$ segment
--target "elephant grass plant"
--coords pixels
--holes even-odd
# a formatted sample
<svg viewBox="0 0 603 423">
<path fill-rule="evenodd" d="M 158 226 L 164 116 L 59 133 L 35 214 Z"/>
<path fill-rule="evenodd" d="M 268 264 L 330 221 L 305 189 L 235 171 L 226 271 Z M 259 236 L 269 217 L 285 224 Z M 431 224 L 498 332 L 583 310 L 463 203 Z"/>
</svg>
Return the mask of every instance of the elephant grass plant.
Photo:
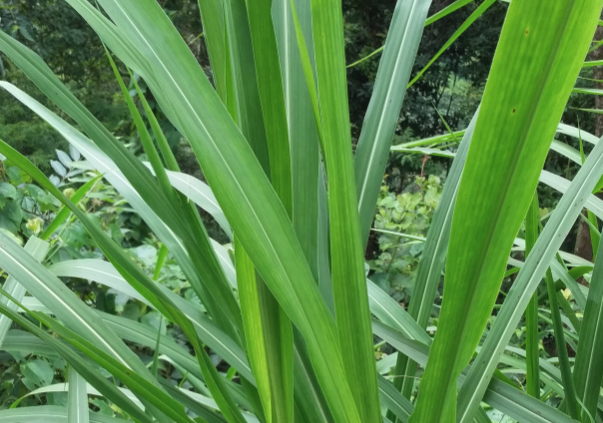
<svg viewBox="0 0 603 423">
<path fill-rule="evenodd" d="M 595 140 L 559 123 L 589 48 L 603 0 L 515 0 L 510 4 L 482 102 L 457 151 L 442 152 L 455 158 L 425 243 L 408 312 L 366 278 L 363 254 L 391 144 L 424 26 L 470 2 L 460 0 L 428 20 L 429 0 L 398 0 L 355 155 L 351 147 L 341 2 L 336 0 L 203 0 L 199 2 L 211 67 L 210 79 L 155 0 L 98 0 L 100 10 L 85 0 L 66 0 L 94 29 L 107 50 L 149 162 L 143 164 L 82 105 L 34 52 L 0 32 L 0 48 L 76 125 L 67 122 L 6 81 L 1 86 L 60 132 L 123 196 L 150 227 L 181 268 L 202 306 L 184 299 L 149 277 L 107 233 L 76 204 L 91 188 L 88 184 L 69 200 L 40 171 L 2 140 L 0 151 L 65 205 L 51 226 L 55 231 L 71 212 L 84 225 L 108 260 L 76 260 L 43 267 L 46 239 L 32 238 L 23 249 L 0 231 L 0 266 L 9 274 L 0 311 L 70 363 L 67 409 L 45 406 L 0 410 L 0 422 L 34 418 L 64 422 L 106 421 L 88 410 L 87 396 L 94 389 L 136 422 L 376 423 L 380 421 L 422 423 L 489 421 L 484 403 L 522 422 L 586 422 L 597 415 L 603 366 L 596 358 L 601 351 L 602 266 L 596 258 L 587 295 L 582 292 L 558 255 L 561 244 L 585 204 L 596 216 L 603 217 L 600 201 L 592 195 L 603 172 L 603 143 L 597 143 L 572 182 L 542 172 L 543 163 L 557 130 Z M 581 328 L 570 328 L 579 348 L 574 366 L 560 355 L 559 369 L 537 356 L 538 350 L 514 350 L 529 368 L 529 396 L 497 369 L 524 310 L 543 277 L 547 283 L 555 336 L 561 349 L 566 348 L 555 283 L 558 278 L 572 291 L 582 311 Z M 81 277 L 115 288 L 149 305 L 186 335 L 190 350 L 124 317 L 103 314 L 86 306 L 57 277 Z M 209 185 L 182 173 L 145 96 L 133 80 L 149 127 L 129 94 L 113 57 L 143 79 L 166 116 L 190 144 Z M 523 246 L 529 254 L 485 339 L 484 334 L 512 249 L 523 244 L 516 237 L 524 220 L 531 231 Z M 539 179 L 555 186 L 565 194 L 542 230 L 532 201 Z M 224 247 L 209 238 L 196 206 L 206 209 L 233 239 L 234 262 Z M 194 392 L 171 384 L 156 372 L 159 359 L 168 361 L 191 377 Z M 374 335 L 398 350 L 394 372 L 376 370 Z M 426 331 L 442 270 L 445 274 L 443 302 L 434 340 Z M 149 369 L 123 340 L 136 342 L 155 350 L 153 365 Z M 538 396 L 541 381 L 533 366 L 541 368 L 543 384 L 563 400 L 558 408 Z M 225 377 L 214 365 L 207 350 L 217 354 L 239 378 Z M 395 148 L 424 153 L 424 145 L 416 143 Z M 414 396 L 418 367 L 424 368 L 416 400 Z M 105 377 L 99 367 L 113 375 L 123 390 Z M 434 151 L 439 141 L 432 139 L 425 144 Z M 481 14 L 493 1 L 475 10 Z"/>
</svg>

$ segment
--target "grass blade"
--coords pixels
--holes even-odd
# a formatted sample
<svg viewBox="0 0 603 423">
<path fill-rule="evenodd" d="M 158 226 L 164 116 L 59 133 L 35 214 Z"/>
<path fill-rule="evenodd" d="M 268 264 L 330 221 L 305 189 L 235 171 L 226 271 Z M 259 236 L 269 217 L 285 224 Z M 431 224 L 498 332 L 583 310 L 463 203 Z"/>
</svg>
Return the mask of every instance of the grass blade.
<svg viewBox="0 0 603 423">
<path fill-rule="evenodd" d="M 234 117 L 262 166 L 287 212 L 291 216 L 291 170 L 289 160 L 289 146 L 282 88 L 278 83 L 280 76 L 277 46 L 271 19 L 271 2 L 262 0 L 251 7 L 245 0 L 238 0 L 225 3 L 226 19 L 236 105 L 236 113 Z M 291 323 L 260 276 L 256 274 L 256 270 L 240 242 L 235 240 L 235 249 L 239 294 L 249 357 L 257 383 L 264 413 L 268 423 L 292 421 L 293 416 L 293 339 Z"/>
<path fill-rule="evenodd" d="M 92 366 L 64 342 L 58 340 L 39 327 L 6 306 L 0 303 L 0 312 L 18 324 L 44 341 L 49 346 L 54 349 L 78 372 L 87 380 L 91 383 L 108 399 L 121 408 L 131 416 L 141 422 L 148 423 L 152 423 L 153 420 L 148 416 L 112 383 L 104 377 Z"/>
<path fill-rule="evenodd" d="M 456 1 L 442 9 L 442 10 L 429 17 L 425 23 L 425 26 L 429 25 L 434 22 L 448 15 L 470 3 L 475 0 L 456 0 Z"/>
<path fill-rule="evenodd" d="M 302 64 L 295 28 L 295 24 L 291 8 L 295 6 L 302 33 L 307 40 L 306 45 L 313 46 L 312 37 L 310 0 L 279 0 L 273 1 L 272 15 L 278 48 L 284 95 L 284 107 L 286 111 L 291 157 L 292 211 L 291 216 L 294 228 L 315 279 L 318 280 L 318 229 L 319 140 L 314 116 Z M 308 52 L 309 57 L 313 57 L 313 52 Z"/>
<path fill-rule="evenodd" d="M 0 33 L 0 49 L 12 59 L 52 101 L 58 105 L 84 129 L 101 149 L 110 157 L 147 205 L 176 236 L 181 239 L 187 251 L 195 260 L 191 260 L 204 285 L 196 284 L 198 277 L 190 279 L 193 287 L 200 298 L 211 298 L 216 305 L 208 304 L 207 308 L 215 319 L 235 338 L 240 324 L 240 314 L 233 294 L 210 244 L 207 234 L 198 221 L 185 218 L 184 214 L 186 210 L 165 196 L 158 183 L 140 160 L 111 134 L 75 97 L 60 81 L 37 55 L 4 33 Z M 2 83 L 2 86 L 14 95 L 19 97 L 10 84 Z M 33 109 L 36 113 L 43 114 L 45 109 L 38 104 Z M 78 132 L 70 128 L 70 135 Z M 46 110 L 46 114 L 52 118 L 52 113 Z M 30 104 L 37 104 L 31 100 Z"/>
<path fill-rule="evenodd" d="M 417 322 L 420 328 L 425 329 L 429 321 L 436 293 L 444 266 L 450 234 L 450 227 L 459 184 L 477 118 L 477 111 L 461 141 L 461 142 L 452 165 L 438 205 L 434 213 L 424 246 L 422 258 L 419 263 L 415 285 L 409 306 L 409 313 Z M 417 368 L 417 364 L 401 354 L 398 358 L 394 375 L 406 375 L 402 380 L 394 379 L 394 385 L 403 392 L 405 398 L 410 398 Z"/>
<path fill-rule="evenodd" d="M 137 397 L 141 398 L 152 404 L 155 404 L 160 411 L 175 422 L 180 423 L 191 423 L 194 421 L 187 415 L 183 406 L 172 398 L 160 388 L 152 383 L 147 379 L 130 370 L 120 362 L 96 346 L 74 332 L 64 327 L 59 323 L 48 317 L 43 318 L 38 314 L 35 316 L 51 329 L 55 331 L 78 350 L 82 352 L 89 358 L 101 366 L 123 382 L 135 393 Z"/>
<path fill-rule="evenodd" d="M 230 118 L 227 111 L 207 80 L 195 59 L 160 7 L 153 2 L 139 0 L 126 3 L 103 1 L 103 6 L 125 35 L 126 40 L 143 52 L 153 69 L 151 74 L 135 68 L 143 77 L 157 83 L 154 93 L 162 106 L 178 108 L 178 118 L 172 121 L 190 141 L 210 184 L 230 222 L 256 267 L 284 309 L 301 331 L 307 343 L 316 373 L 333 413 L 342 422 L 358 422 L 358 415 L 354 407 L 350 407 L 351 394 L 344 379 L 343 365 L 336 340 L 335 325 L 316 287 L 310 270 L 304 262 L 302 250 L 295 238 L 288 216 L 247 143 Z M 217 142 L 225 138 L 229 139 L 229 143 Z M 123 48 L 118 55 L 127 53 Z"/>
<path fill-rule="evenodd" d="M 254 53 L 249 22 L 246 9 L 245 0 L 231 0 L 223 3 L 225 14 L 226 25 L 228 33 L 227 37 L 235 97 L 236 113 L 233 117 L 239 127 L 251 146 L 257 159 L 269 177 L 271 173 L 269 149 L 262 111 Z"/>
<path fill-rule="evenodd" d="M 498 360 L 518 323 L 531 295 L 552 262 L 565 236 L 570 230 L 590 193 L 599 179 L 603 162 L 603 143 L 599 143 L 593 150 L 571 184 L 570 188 L 562 198 L 546 225 L 528 258 L 519 273 L 500 310 L 479 354 L 480 359 L 475 362 L 468 374 L 464 386 L 459 393 L 459 422 L 468 422 L 473 411 L 479 406 L 479 402 Z"/>
<path fill-rule="evenodd" d="M 339 344 L 345 353 L 343 357 L 347 379 L 362 421 L 367 423 L 380 421 L 377 380 L 370 324 L 370 315 L 364 271 L 364 256 L 357 209 L 357 198 L 354 175 L 348 105 L 341 1 L 312 0 L 312 17 L 321 126 L 323 136 L 322 147 L 328 182 L 328 204 L 330 227 L 330 244 L 332 280 Z"/>
<path fill-rule="evenodd" d="M 68 394 L 68 423 L 90 423 L 89 415 L 88 400 L 86 382 L 74 369 L 70 369 L 68 376 L 69 389 Z"/>
<path fill-rule="evenodd" d="M 261 108 L 263 114 L 270 161 L 270 173 L 271 181 L 281 201 L 291 216 L 292 210 L 292 182 L 289 135 L 285 103 L 285 96 L 283 90 L 283 84 L 279 83 L 281 76 L 279 54 L 274 26 L 271 18 L 272 14 L 272 0 L 245 0 L 250 29 L 253 48 Z"/>
<path fill-rule="evenodd" d="M 580 332 L 579 345 L 574 368 L 574 377 L 577 393 L 586 410 L 582 412 L 582 420 L 588 421 L 587 412 L 594 416 L 596 412 L 600 387 L 603 376 L 603 368 L 597 358 L 603 343 L 603 332 L 600 324 L 603 317 L 603 285 L 602 281 L 603 259 L 603 254 L 597 254 L 595 265 L 591 281 Z"/>
<path fill-rule="evenodd" d="M 226 46 L 225 31 L 226 25 L 224 17 L 224 6 L 222 0 L 200 0 L 198 3 L 204 30 L 204 37 L 208 51 L 214 78 L 214 83 L 218 94 L 226 105 L 227 99 L 227 76 L 230 76 L 230 69 L 228 69 L 226 56 L 228 53 Z"/>
<path fill-rule="evenodd" d="M 456 379 L 473 355 L 494 304 L 512 243 L 524 217 L 536 187 L 540 170 L 564 108 L 593 35 L 603 1 L 593 0 L 578 3 L 571 0 L 558 1 L 553 4 L 518 0 L 512 3 L 509 9 L 481 105 L 475 131 L 462 178 L 452 224 L 443 301 L 438 329 L 422 381 L 417 404 L 411 422 L 453 422 L 456 415 Z M 495 142 L 505 132 L 505 142 Z"/>
<path fill-rule="evenodd" d="M 112 161 L 89 140 L 60 118 L 29 96 L 10 84 L 0 82 L 0 85 L 21 101 L 54 127 L 92 163 L 119 191 L 130 203 L 144 219 L 177 259 L 185 274 L 193 286 L 200 290 L 204 290 L 204 286 L 182 241 L 155 213 L 148 204 L 134 188 Z M 224 317 L 216 320 L 229 330 L 229 334 L 236 339 L 236 334 L 233 335 L 232 326 L 227 323 L 228 319 L 224 314 L 224 310 L 211 300 L 216 297 L 209 290 L 206 296 L 199 296 L 205 303 L 213 317 Z M 229 286 L 229 294 L 224 294 L 233 296 Z M 221 269 L 221 275 L 225 270 Z M 212 255 L 215 256 L 212 248 Z"/>
<path fill-rule="evenodd" d="M 493 402 L 486 402 L 501 411 L 513 416 L 520 416 L 520 422 L 539 423 L 547 422 L 554 423 L 558 422 L 571 423 L 576 422 L 558 410 L 526 394 L 507 381 L 495 378 L 490 381 L 483 399 Z M 375 334 L 386 341 L 395 348 L 423 366 L 427 363 L 429 352 L 428 346 L 407 338 L 398 331 L 379 322 L 374 322 L 374 327 Z M 399 402 L 402 407 L 406 401 L 400 394 L 396 395 L 392 392 L 389 398 Z M 461 375 L 456 383 L 461 386 L 466 382 L 465 375 Z M 477 417 L 479 423 L 483 417 Z M 503 375 L 499 373 L 498 376 L 504 379 Z"/>
<path fill-rule="evenodd" d="M 232 366 L 237 369 L 240 375 L 253 382 L 253 376 L 245 355 L 243 349 L 193 304 L 159 284 L 156 285 L 162 294 L 170 299 L 192 322 L 200 339 L 217 354 Z M 57 276 L 87 279 L 113 288 L 149 305 L 153 306 L 152 302 L 147 299 L 131 287 L 110 262 L 96 260 L 82 259 L 57 263 L 48 269 Z M 191 373 L 191 369 L 186 369 Z"/>
<path fill-rule="evenodd" d="M 65 407 L 42 405 L 44 406 L 35 406 L 12 409 L 0 410 L 0 423 L 12 423 L 16 421 L 25 421 L 29 423 L 69 423 L 67 419 L 67 410 Z M 124 420 L 97 413 L 90 412 L 90 423 L 115 423 L 126 422 Z"/>
<path fill-rule="evenodd" d="M 293 417 L 293 336 L 290 322 L 262 280 L 256 275 L 256 271 L 247 254 L 235 239 L 235 250 L 240 301 L 247 343 L 247 349 L 259 392 L 267 422 L 291 422 Z"/>
<path fill-rule="evenodd" d="M 46 228 L 40 235 L 40 239 L 47 240 L 59 227 L 70 215 L 70 211 L 67 207 L 63 207 L 56 215 Z M 71 198 L 72 202 L 77 205 L 93 188 L 96 183 L 103 177 L 101 176 L 97 176 L 84 184 L 79 188 Z"/>
<path fill-rule="evenodd" d="M 490 383 L 487 391 L 484 396 L 484 401 L 493 407 L 512 417 L 518 421 L 528 423 L 576 423 L 574 420 L 552 407 L 548 406 L 534 398 L 525 394 L 521 391 L 510 386 L 494 378 Z"/>
<path fill-rule="evenodd" d="M 431 0 L 415 0 L 411 1 L 399 0 L 396 5 L 385 44 L 384 53 L 380 61 L 375 83 L 360 135 L 355 156 L 355 170 L 359 215 L 363 246 L 367 242 L 371 224 L 374 216 L 375 208 L 393 137 L 398 121 L 405 93 L 405 87 L 409 81 Z"/>
<path fill-rule="evenodd" d="M 42 262 L 48 252 L 51 245 L 34 236 L 27 241 L 24 247 L 24 251 L 31 255 L 37 262 Z M 1 288 L 18 301 L 21 301 L 25 295 L 26 291 L 25 287 L 19 283 L 15 277 L 9 276 Z M 12 323 L 10 319 L 6 316 L 2 315 L 0 318 L 0 347 L 5 348 L 5 340 Z M 6 297 L 1 297 L 0 301 L 13 310 L 17 310 L 17 305 L 9 301 Z"/>
<path fill-rule="evenodd" d="M 563 383 L 566 406 L 571 417 L 575 419 L 579 419 L 578 404 L 576 398 L 576 392 L 572 372 L 568 358 L 567 347 L 565 340 L 564 329 L 559 309 L 557 298 L 557 293 L 550 268 L 547 269 L 545 279 L 548 293 L 554 332 L 555 340 L 557 348 Z"/>
<path fill-rule="evenodd" d="M 527 358 L 526 389 L 528 394 L 538 399 L 540 398 L 539 354 L 538 304 L 538 292 L 535 291 L 527 307 L 525 315 L 526 333 L 526 350 Z M 535 191 L 525 219 L 525 256 L 528 257 L 537 239 L 540 225 L 540 220 L 538 195 Z"/>
<path fill-rule="evenodd" d="M 207 353 L 200 343 L 193 325 L 174 302 L 123 252 L 121 248 L 114 243 L 96 222 L 90 219 L 74 205 L 36 168 L 26 159 L 8 145 L 0 141 L 0 151 L 22 169 L 31 175 L 39 184 L 50 192 L 69 208 L 83 224 L 101 248 L 105 255 L 136 290 L 152 303 L 155 308 L 178 325 L 191 343 L 197 354 L 197 358 L 210 390 L 221 410 L 229 422 L 238 422 L 243 419 L 238 408 L 228 393 L 217 371 L 214 367 Z M 90 310 L 80 303 L 74 303 L 71 308 L 59 311 L 69 316 L 74 314 L 72 310 L 75 306 L 84 308 L 80 319 L 71 319 L 73 323 L 89 328 L 92 334 L 85 332 L 86 336 L 90 336 L 94 339 L 100 339 L 102 345 L 126 363 L 111 347 L 120 349 L 123 356 L 127 358 L 134 355 L 121 341 L 110 344 L 96 332 L 92 330 L 89 314 Z M 149 375 L 148 369 L 138 360 L 131 360 L 136 367 L 132 366 L 137 372 L 148 377 L 152 383 L 158 384 L 157 380 Z M 55 295 L 46 300 L 53 304 L 61 299 Z M 62 284 L 58 287 L 54 286 L 53 291 L 69 290 Z M 18 265 L 23 261 L 27 262 L 27 258 L 19 257 Z M 144 406 L 155 409 L 153 402 Z M 114 335 L 109 329 L 105 328 L 109 335 Z M 122 371 L 117 368 L 113 367 L 117 371 Z M 31 268 L 31 262 L 27 268 Z M 80 341 L 78 345 L 83 346 Z"/>
<path fill-rule="evenodd" d="M 96 319 L 92 311 L 80 301 L 78 297 L 65 286 L 63 282 L 51 274 L 40 264 L 6 235 L 0 232 L 0 256 L 3 269 L 20 282 L 26 290 L 36 297 L 58 317 L 91 341 L 97 343 L 124 363 L 142 374 L 146 374 L 146 368 L 134 353 L 110 330 Z"/>
</svg>

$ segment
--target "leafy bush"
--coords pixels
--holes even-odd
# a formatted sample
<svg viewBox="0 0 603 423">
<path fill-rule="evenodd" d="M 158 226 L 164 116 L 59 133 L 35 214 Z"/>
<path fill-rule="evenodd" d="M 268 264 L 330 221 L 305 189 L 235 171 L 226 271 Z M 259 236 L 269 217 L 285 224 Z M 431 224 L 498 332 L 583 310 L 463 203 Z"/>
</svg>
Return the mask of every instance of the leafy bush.
<svg viewBox="0 0 603 423">
<path fill-rule="evenodd" d="M 378 284 L 398 301 L 407 303 L 416 277 L 416 272 L 423 246 L 423 239 L 427 234 L 432 217 L 440 198 L 442 190 L 442 185 L 439 177 L 431 175 L 427 177 L 416 177 L 415 182 L 403 193 L 396 195 L 390 192 L 387 185 L 382 186 L 378 201 L 374 225 L 374 229 L 378 237 L 379 249 L 380 253 L 377 259 L 370 261 L 371 268 L 374 272 L 370 277 L 372 281 Z"/>
<path fill-rule="evenodd" d="M 33 183 L 31 177 L 17 167 L 5 162 L 0 173 L 3 180 L 0 184 L 0 229 L 11 236 L 15 240 L 22 245 L 23 239 L 40 233 L 46 221 L 57 211 L 61 204 L 59 200 Z"/>
</svg>

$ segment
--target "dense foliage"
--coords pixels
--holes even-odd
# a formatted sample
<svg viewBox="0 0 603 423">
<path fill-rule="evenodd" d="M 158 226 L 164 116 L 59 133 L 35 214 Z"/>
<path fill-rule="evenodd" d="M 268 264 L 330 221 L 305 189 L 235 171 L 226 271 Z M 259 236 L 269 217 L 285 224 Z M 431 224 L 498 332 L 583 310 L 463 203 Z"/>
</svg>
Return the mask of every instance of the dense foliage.
<svg viewBox="0 0 603 423">
<path fill-rule="evenodd" d="M 0 153 L 0 264 L 4 297 L 0 302 L 0 420 L 17 421 L 27 413 L 55 421 L 220 422 L 312 423 L 375 422 L 591 422 L 603 417 L 598 405 L 603 368 L 596 360 L 603 338 L 598 325 L 603 295 L 599 221 L 603 216 L 600 194 L 603 153 L 592 109 L 597 92 L 592 65 L 581 62 L 597 48 L 591 41 L 603 0 L 572 2 L 469 0 L 285 1 L 99 0 L 11 0 L 0 4 Z M 573 249 L 576 241 L 589 244 L 590 256 Z M 457 377 L 466 378 L 457 396 Z"/>
</svg>

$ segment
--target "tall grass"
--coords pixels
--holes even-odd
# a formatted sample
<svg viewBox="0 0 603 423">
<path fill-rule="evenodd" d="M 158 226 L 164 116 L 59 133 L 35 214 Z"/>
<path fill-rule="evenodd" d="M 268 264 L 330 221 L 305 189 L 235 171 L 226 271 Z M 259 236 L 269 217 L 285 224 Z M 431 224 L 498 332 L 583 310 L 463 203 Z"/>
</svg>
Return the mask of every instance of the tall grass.
<svg viewBox="0 0 603 423">
<path fill-rule="evenodd" d="M 591 196 L 603 171 L 603 142 L 596 145 L 571 183 L 540 172 L 556 131 L 578 132 L 558 124 L 588 50 L 603 4 L 603 0 L 514 0 L 510 5 L 481 105 L 456 152 L 454 162 L 428 234 L 408 313 L 366 279 L 363 253 L 392 140 L 424 26 L 469 2 L 461 0 L 428 20 L 429 0 L 398 0 L 355 156 L 351 148 L 341 1 L 334 0 L 203 0 L 199 2 L 212 69 L 210 81 L 156 0 L 98 0 L 103 13 L 85 0 L 67 0 L 95 30 L 106 47 L 150 163 L 148 168 L 86 110 L 37 55 L 4 33 L 0 33 L 0 50 L 78 125 L 73 126 L 6 81 L 0 85 L 62 134 L 132 205 L 177 261 L 203 307 L 178 296 L 150 278 L 102 228 L 6 142 L 0 142 L 0 152 L 62 202 L 80 220 L 108 259 L 76 261 L 46 268 L 40 264 L 45 241 L 34 238 L 23 249 L 0 231 L 0 266 L 12 277 L 5 283 L 1 312 L 51 346 L 70 364 L 68 409 L 41 407 L 27 411 L 39 418 L 84 422 L 101 418 L 87 411 L 87 383 L 137 422 L 287 422 L 362 423 L 388 421 L 420 423 L 489 421 L 483 403 L 524 422 L 585 422 L 597 415 L 603 367 L 596 358 L 601 352 L 601 259 L 596 261 L 582 316 L 575 367 L 560 355 L 560 370 L 538 358 L 538 350 L 518 351 L 533 376 L 540 367 L 544 382 L 563 403 L 539 401 L 540 378 L 529 376 L 530 397 L 496 369 L 509 340 L 540 281 L 546 278 L 556 339 L 564 350 L 564 331 L 553 282 L 560 278 L 578 297 L 577 285 L 557 257 L 562 242 L 585 205 L 603 217 L 598 199 Z M 146 303 L 183 331 L 191 351 L 120 316 L 103 315 L 83 304 L 57 277 L 81 277 L 112 286 Z M 183 175 L 142 91 L 136 86 L 150 129 L 132 102 L 117 66 L 122 64 L 143 78 L 164 113 L 190 144 L 212 191 L 202 181 Z M 525 236 L 527 257 L 490 330 L 481 343 L 517 234 L 525 218 L 532 237 Z M 532 201 L 539 178 L 566 192 L 542 231 Z M 172 385 L 156 373 L 156 362 L 161 354 L 196 379 L 196 392 Z M 235 264 L 222 247 L 209 238 L 194 203 L 210 212 L 232 238 Z M 374 334 L 399 351 L 395 371 L 376 372 Z M 445 274 L 444 297 L 434 340 L 425 332 L 442 270 Z M 134 341 L 157 350 L 153 367 L 147 368 L 123 341 Z M 229 364 L 238 377 L 236 383 L 217 370 L 208 354 L 208 348 Z M 26 309 L 19 284 L 41 303 L 47 313 Z M 120 390 L 98 370 L 101 366 L 124 385 Z M 425 368 L 414 404 L 412 398 L 419 367 Z M 20 419 L 20 409 L 3 412 L 6 418 Z M 484 2 L 472 19 L 493 3 Z M 418 143 L 400 148 L 422 151 Z M 529 325 L 539 310 L 532 305 Z"/>
</svg>

